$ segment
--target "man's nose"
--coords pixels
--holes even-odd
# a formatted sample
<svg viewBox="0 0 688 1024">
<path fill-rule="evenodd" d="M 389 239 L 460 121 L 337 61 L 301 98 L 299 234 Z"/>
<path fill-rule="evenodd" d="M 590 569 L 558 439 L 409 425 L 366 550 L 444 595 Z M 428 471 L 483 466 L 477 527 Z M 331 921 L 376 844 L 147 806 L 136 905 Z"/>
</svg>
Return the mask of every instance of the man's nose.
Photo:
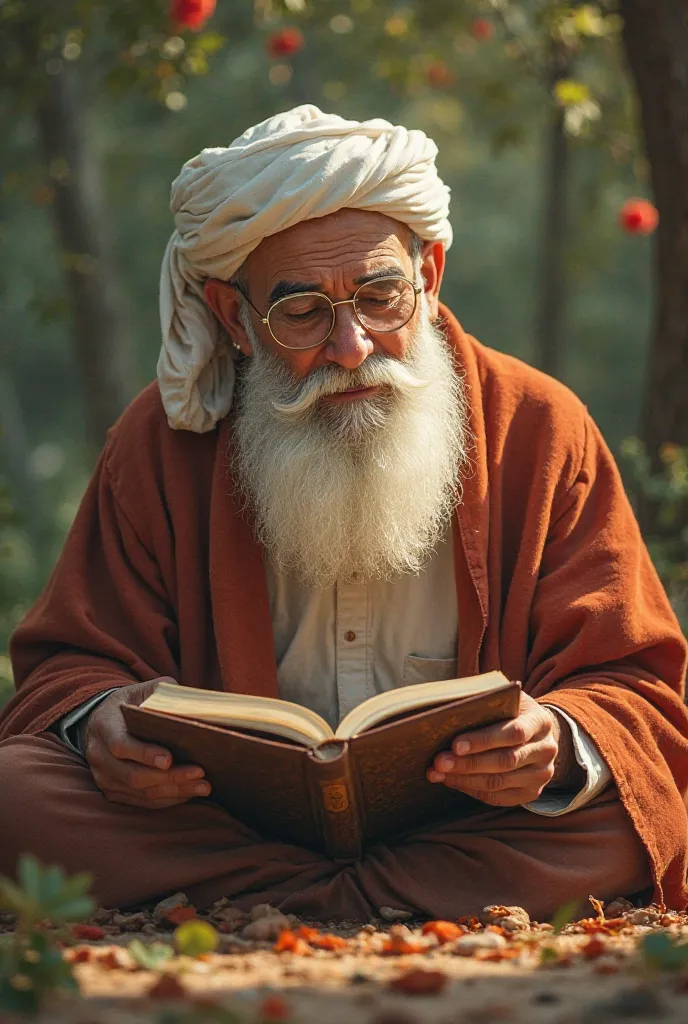
<svg viewBox="0 0 688 1024">
<path fill-rule="evenodd" d="M 373 353 L 374 349 L 373 342 L 366 330 L 358 320 L 351 304 L 335 305 L 335 325 L 326 345 L 325 356 L 328 361 L 334 362 L 346 369 L 353 370 L 362 364 L 367 357 Z"/>
</svg>

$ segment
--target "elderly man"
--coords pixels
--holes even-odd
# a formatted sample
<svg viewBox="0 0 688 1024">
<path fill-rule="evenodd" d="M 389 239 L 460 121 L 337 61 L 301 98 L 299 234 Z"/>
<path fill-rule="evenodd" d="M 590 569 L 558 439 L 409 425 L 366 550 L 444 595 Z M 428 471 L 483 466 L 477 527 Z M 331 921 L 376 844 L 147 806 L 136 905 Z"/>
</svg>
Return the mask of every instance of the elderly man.
<svg viewBox="0 0 688 1024">
<path fill-rule="evenodd" d="M 583 405 L 560 384 L 468 337 L 438 298 L 449 243 L 448 192 L 437 177 L 431 140 L 383 121 L 349 122 L 304 105 L 248 130 L 227 149 L 208 149 L 185 165 L 171 192 L 176 226 L 164 259 L 161 288 L 163 343 L 157 382 L 135 400 L 112 430 L 56 569 L 42 596 L 14 636 L 12 649 L 18 690 L 0 721 L 0 871 L 11 873 L 22 850 L 95 875 L 95 893 L 105 905 L 131 906 L 182 889 L 200 906 L 226 895 L 242 908 L 263 901 L 314 917 L 366 918 L 384 904 L 431 916 L 457 916 L 491 903 L 520 904 L 542 918 L 574 896 L 650 893 L 674 907 L 686 904 L 686 822 L 682 799 L 688 780 L 688 722 L 682 699 L 686 646 L 639 535 L 612 458 Z M 120 705 L 144 700 L 161 676 L 200 687 L 282 697 L 309 706 L 333 723 L 372 694 L 394 687 L 497 668 L 524 685 L 520 714 L 510 723 L 462 735 L 428 767 L 428 781 L 466 792 L 478 800 L 470 816 L 441 822 L 370 848 L 359 861 L 341 861 L 257 834 L 216 805 L 200 766 L 174 765 L 169 751 L 139 742 L 125 731 Z"/>
</svg>

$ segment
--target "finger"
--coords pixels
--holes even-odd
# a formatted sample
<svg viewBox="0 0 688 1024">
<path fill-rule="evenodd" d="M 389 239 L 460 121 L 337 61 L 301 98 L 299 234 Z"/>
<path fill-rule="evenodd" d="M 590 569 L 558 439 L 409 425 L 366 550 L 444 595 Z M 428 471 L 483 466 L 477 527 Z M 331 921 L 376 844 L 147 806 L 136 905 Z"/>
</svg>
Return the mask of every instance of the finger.
<svg viewBox="0 0 688 1024">
<path fill-rule="evenodd" d="M 544 788 L 551 779 L 553 774 L 553 766 L 543 767 L 529 765 L 520 769 L 505 773 L 494 773 L 478 775 L 461 775 L 454 773 L 445 776 L 440 780 L 427 778 L 431 781 L 441 781 L 449 788 L 455 789 L 481 799 L 477 794 L 500 792 L 508 790 L 525 790 L 532 792 L 539 788 Z"/>
<path fill-rule="evenodd" d="M 447 774 L 456 772 L 462 775 L 511 772 L 530 764 L 545 765 L 555 760 L 557 748 L 554 738 L 543 740 L 526 744 L 520 747 L 509 747 L 497 748 L 480 753 L 457 756 L 445 751 L 436 756 L 433 763 L 434 770 Z"/>
<path fill-rule="evenodd" d="M 518 789 L 511 789 L 494 792 L 467 793 L 471 798 L 487 805 L 497 807 L 517 807 L 528 803 L 537 798 L 539 794 L 525 791 Z"/>
<path fill-rule="evenodd" d="M 133 761 L 121 760 L 115 757 L 106 749 L 101 748 L 92 753 L 90 764 L 94 773 L 108 780 L 110 784 L 120 789 L 132 788 L 140 790 L 163 785 L 181 785 L 202 780 L 205 772 L 199 765 L 185 765 L 175 766 L 167 771 L 145 767 Z"/>
<path fill-rule="evenodd" d="M 150 800 L 184 799 L 185 800 L 193 798 L 210 796 L 211 790 L 211 785 L 204 781 L 179 786 L 175 784 L 155 786 L 143 790 L 141 795 Z"/>
<path fill-rule="evenodd" d="M 147 799 L 134 793 L 124 793 L 113 790 L 104 791 L 104 796 L 111 802 L 144 809 L 164 809 L 176 806 L 188 802 L 188 798 L 175 798 L 152 800 Z"/>
<path fill-rule="evenodd" d="M 97 716 L 97 708 L 89 730 L 89 747 L 100 742 L 105 745 L 113 756 L 120 759 L 135 761 L 162 770 L 170 768 L 173 762 L 171 752 L 165 748 L 157 745 L 145 743 L 134 738 L 128 731 L 121 713 L 121 706 L 113 707 L 111 713 L 103 717 Z"/>
<path fill-rule="evenodd" d="M 464 733 L 455 739 L 452 745 L 452 749 L 455 754 L 460 756 L 496 748 L 521 746 L 531 741 L 537 735 L 546 730 L 547 720 L 542 716 L 542 711 L 539 707 L 531 711 L 524 712 L 512 720 L 499 723 L 481 730 Z"/>
<path fill-rule="evenodd" d="M 115 759 L 131 761 L 164 771 L 171 768 L 173 761 L 170 751 L 162 747 L 145 743 L 136 739 L 124 729 L 109 738 L 108 749 Z"/>
<path fill-rule="evenodd" d="M 182 784 L 168 782 L 153 786 L 141 788 L 132 787 L 107 777 L 102 778 L 94 774 L 95 781 L 102 791 L 115 792 L 146 801 L 164 799 L 181 799 L 186 800 L 198 797 L 208 797 L 211 792 L 211 785 L 204 780 Z"/>
</svg>

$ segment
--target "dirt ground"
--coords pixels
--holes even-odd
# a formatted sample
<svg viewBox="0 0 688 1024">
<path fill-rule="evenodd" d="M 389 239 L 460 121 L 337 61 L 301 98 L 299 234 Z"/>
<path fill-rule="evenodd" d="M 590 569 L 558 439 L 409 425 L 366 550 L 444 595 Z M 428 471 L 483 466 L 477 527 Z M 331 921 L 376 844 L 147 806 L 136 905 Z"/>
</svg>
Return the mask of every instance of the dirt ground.
<svg viewBox="0 0 688 1024">
<path fill-rule="evenodd" d="M 419 924 L 390 908 L 382 908 L 380 918 L 368 923 L 318 924 L 285 917 L 264 904 L 243 915 L 224 900 L 199 918 L 181 895 L 148 912 L 133 914 L 99 910 L 89 927 L 77 926 L 63 956 L 71 962 L 83 998 L 67 996 L 52 1000 L 36 1020 L 72 1024 L 263 1024 L 273 1021 L 292 1021 L 296 1024 L 530 1024 L 587 1024 L 641 1020 L 688 1023 L 688 964 L 669 971 L 666 950 L 688 941 L 688 916 L 621 904 L 591 910 L 591 917 L 553 931 L 551 926 L 534 924 L 520 908 L 489 908 L 477 919 Z M 201 918 L 219 931 L 218 951 L 197 956 L 169 955 L 181 924 Z M 141 966 L 141 944 L 151 951 L 167 949 L 168 956 L 153 970 Z M 660 936 L 660 948 L 647 946 L 647 936 Z M 6 919 L 0 926 L 9 932 L 12 923 Z"/>
</svg>

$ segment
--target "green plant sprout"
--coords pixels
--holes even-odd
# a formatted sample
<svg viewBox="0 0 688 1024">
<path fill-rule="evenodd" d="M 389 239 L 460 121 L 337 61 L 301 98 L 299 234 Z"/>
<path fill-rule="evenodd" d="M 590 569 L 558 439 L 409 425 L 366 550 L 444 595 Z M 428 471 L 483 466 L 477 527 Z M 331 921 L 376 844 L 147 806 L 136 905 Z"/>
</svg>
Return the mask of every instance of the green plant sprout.
<svg viewBox="0 0 688 1024">
<path fill-rule="evenodd" d="M 16 914 L 17 922 L 14 933 L 0 938 L 0 1011 L 30 1015 L 38 1012 L 47 996 L 59 989 L 78 991 L 70 966 L 63 958 L 60 943 L 66 936 L 63 926 L 86 919 L 94 911 L 94 902 L 86 894 L 92 880 L 89 874 L 79 874 L 69 878 L 58 866 L 43 866 L 33 855 L 25 854 L 20 859 L 18 866 L 18 884 L 0 875 L 0 909 Z"/>
<path fill-rule="evenodd" d="M 688 967 L 688 943 L 678 941 L 673 937 L 664 932 L 653 932 L 645 935 L 640 944 L 640 951 L 644 968 L 650 973 L 661 971 L 685 971 Z"/>
<path fill-rule="evenodd" d="M 135 939 L 128 943 L 127 948 L 138 967 L 147 970 L 156 971 L 174 955 L 174 950 L 171 945 L 161 942 L 154 942 L 150 944 L 144 944 L 140 939 Z"/>
</svg>

